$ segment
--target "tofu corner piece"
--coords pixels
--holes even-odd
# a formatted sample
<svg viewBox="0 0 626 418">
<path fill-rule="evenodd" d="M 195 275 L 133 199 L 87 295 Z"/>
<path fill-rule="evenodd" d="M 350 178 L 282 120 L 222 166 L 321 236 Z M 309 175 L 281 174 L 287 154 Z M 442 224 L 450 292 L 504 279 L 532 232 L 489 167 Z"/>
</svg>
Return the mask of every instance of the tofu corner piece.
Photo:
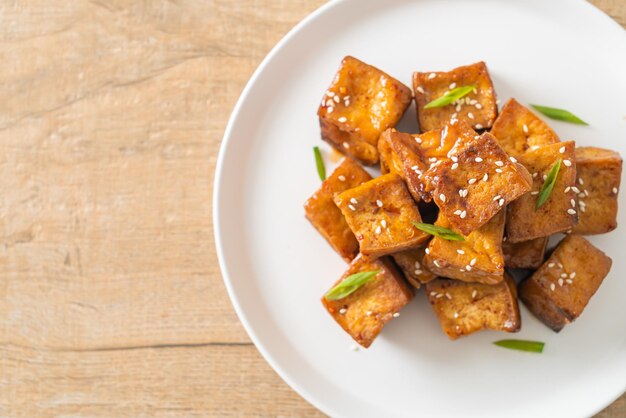
<svg viewBox="0 0 626 418">
<path fill-rule="evenodd" d="M 453 241 L 435 236 L 428 245 L 428 253 L 424 256 L 423 263 L 427 269 L 438 276 L 455 279 L 467 282 L 474 282 L 488 284 L 497 284 L 503 280 L 505 263 L 501 244 L 503 238 L 505 219 L 505 211 L 501 211 L 488 222 L 480 228 L 472 232 L 462 241 Z M 436 225 L 450 229 L 449 220 L 440 214 Z"/>
<path fill-rule="evenodd" d="M 497 114 L 496 95 L 486 64 L 482 61 L 473 64 L 456 68 L 448 72 L 414 72 L 413 77 L 413 85 L 419 125 L 422 132 L 442 128 L 448 121 L 456 119 L 465 121 L 477 130 L 490 128 L 494 122 Z M 449 105 L 428 109 L 424 108 L 426 104 L 442 96 L 447 92 L 455 88 L 470 85 L 476 86 L 475 92 L 471 92 L 467 95 Z"/>
<path fill-rule="evenodd" d="M 554 331 L 558 332 L 567 324 L 572 322 L 579 317 L 607 275 L 612 265 L 612 260 L 605 254 L 579 235 L 571 234 L 561 241 L 553 253 L 539 269 L 528 279 L 519 285 L 519 295 L 521 300 L 535 316 Z"/>
<path fill-rule="evenodd" d="M 380 134 L 386 129 L 395 126 L 409 105 L 412 98 L 411 90 L 400 82 L 382 71 L 351 56 L 346 56 L 342 61 L 341 65 L 332 83 L 324 94 L 317 113 L 319 117 L 322 138 L 339 151 L 367 165 L 376 164 L 379 160 L 377 145 Z"/>
<path fill-rule="evenodd" d="M 430 168 L 426 174 L 427 189 L 431 194 L 434 201 L 455 229 L 466 235 L 481 227 L 508 204 L 531 190 L 530 174 L 520 164 L 514 163 L 500 147 L 493 136 L 486 132 L 479 137 L 468 142 L 458 149 L 457 153 Z"/>
<path fill-rule="evenodd" d="M 533 182 L 532 192 L 524 195 L 509 205 L 507 209 L 506 232 L 508 241 L 512 243 L 527 241 L 561 232 L 567 231 L 576 225 L 578 218 L 576 178 L 576 167 L 574 151 L 575 145 L 573 141 L 566 141 L 543 146 L 527 152 L 521 160 L 524 165 L 532 175 Z M 536 209 L 536 202 L 543 184 L 545 176 L 559 159 L 563 160 L 552 191 L 547 200 L 540 208 Z"/>
<path fill-rule="evenodd" d="M 340 210 L 333 201 L 335 195 L 344 191 L 358 186 L 370 180 L 371 176 L 357 163 L 346 157 L 343 162 L 322 183 L 320 187 L 305 203 L 305 216 L 341 257 L 348 262 L 355 258 L 359 252 L 359 244 Z"/>
<path fill-rule="evenodd" d="M 509 268 L 524 269 L 537 269 L 543 264 L 545 253 L 549 238 L 548 236 L 526 241 L 512 243 L 507 240 L 503 241 L 502 246 L 504 257 L 505 267 Z"/>
<path fill-rule="evenodd" d="M 369 347 L 387 322 L 399 315 L 399 311 L 414 297 L 413 291 L 405 282 L 397 268 L 387 258 L 367 259 L 359 256 L 353 260 L 346 272 L 333 286 L 334 287 L 349 276 L 360 272 L 371 271 L 380 271 L 374 279 L 366 283 L 345 298 L 334 301 L 329 301 L 323 296 L 321 300 L 326 309 L 337 323 L 358 343 L 365 348 Z"/>
<path fill-rule="evenodd" d="M 395 253 L 391 255 L 394 260 L 403 272 L 406 279 L 414 288 L 419 289 L 421 285 L 431 281 L 437 278 L 437 276 L 425 267 L 422 262 L 427 247 L 425 245 L 418 248 Z"/>
<path fill-rule="evenodd" d="M 505 104 L 498 116 L 490 132 L 497 140 L 500 146 L 510 155 L 517 158 L 521 158 L 527 151 L 534 149 L 540 146 L 549 145 L 560 141 L 556 133 L 542 120 L 531 111 L 516 101 L 515 99 L 511 98 Z"/>
<path fill-rule="evenodd" d="M 428 239 L 429 235 L 417 229 L 411 222 L 421 222 L 421 216 L 417 206 L 408 191 L 402 179 L 398 175 L 390 173 L 374 179 L 355 188 L 346 191 L 336 196 L 334 201 L 341 211 L 360 245 L 360 250 L 363 255 L 377 257 L 413 248 L 417 248 Z"/>
<path fill-rule="evenodd" d="M 577 180 L 576 185 L 579 190 L 578 198 L 578 224 L 573 228 L 573 232 L 584 235 L 589 235 L 607 233 L 617 228 L 618 197 L 622 170 L 622 159 L 618 153 L 610 150 L 593 147 L 577 147 L 575 151 L 576 159 Z"/>
<path fill-rule="evenodd" d="M 472 283 L 440 278 L 426 284 L 425 286 L 429 302 L 440 323 L 443 332 L 452 340 L 485 329 L 509 332 L 518 332 L 521 327 L 521 321 L 515 284 L 511 277 L 505 274 L 503 281 L 495 285 Z"/>
</svg>

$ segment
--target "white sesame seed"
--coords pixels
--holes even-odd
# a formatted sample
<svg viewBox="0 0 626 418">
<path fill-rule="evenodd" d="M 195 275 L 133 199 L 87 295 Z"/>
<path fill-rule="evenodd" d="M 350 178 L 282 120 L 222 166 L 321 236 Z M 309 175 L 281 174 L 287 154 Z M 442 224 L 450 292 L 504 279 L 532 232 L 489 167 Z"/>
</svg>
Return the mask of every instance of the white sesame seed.
<svg viewBox="0 0 626 418">
<path fill-rule="evenodd" d="M 347 107 L 350 105 L 350 101 L 349 100 L 345 100 L 344 102 L 344 106 Z"/>
<path fill-rule="evenodd" d="M 452 156 L 450 157 L 453 162 L 458 162 L 458 157 L 454 156 Z"/>
<path fill-rule="evenodd" d="M 500 205 L 498 206 L 503 206 L 505 202 L 505 199 L 503 198 L 501 198 L 498 203 Z"/>
<path fill-rule="evenodd" d="M 430 296 L 436 296 L 437 294 L 437 292 L 433 291 L 431 291 L 430 294 Z"/>
<path fill-rule="evenodd" d="M 528 128 L 526 124 L 525 125 L 524 123 L 523 128 L 524 133 L 528 133 Z"/>
<path fill-rule="evenodd" d="M 474 139 L 479 139 L 480 137 L 480 135 L 476 135 L 475 134 Z"/>
<path fill-rule="evenodd" d="M 584 182 L 582 178 L 578 178 L 578 182 L 581 186 L 584 185 Z"/>
<path fill-rule="evenodd" d="M 576 214 L 576 210 L 570 208 L 570 209 L 567 210 L 567 213 L 571 215 L 575 215 Z"/>
<path fill-rule="evenodd" d="M 454 89 L 456 87 L 456 83 L 454 82 L 449 85 L 449 89 Z"/>
<path fill-rule="evenodd" d="M 381 220 L 381 226 L 384 228 L 388 227 L 387 226 L 386 220 L 382 219 L 384 220 Z"/>
<path fill-rule="evenodd" d="M 450 121 L 450 125 L 455 125 L 455 124 L 458 120 L 454 118 L 453 117 Z"/>
<path fill-rule="evenodd" d="M 572 185 L 571 190 L 578 194 L 579 193 L 581 193 L 579 189 L 575 186 L 573 186 Z"/>
<path fill-rule="evenodd" d="M 344 148 L 348 149 L 350 146 L 347 142 L 343 142 L 343 144 L 342 144 Z"/>
<path fill-rule="evenodd" d="M 581 205 L 580 210 L 581 212 L 585 213 L 586 211 L 586 207 L 582 206 Z"/>
<path fill-rule="evenodd" d="M 517 162 L 516 158 L 512 157 L 509 157 L 510 161 L 514 163 L 518 163 Z"/>
<path fill-rule="evenodd" d="M 496 166 L 501 167 L 505 164 L 501 161 L 496 161 L 495 164 Z"/>
<path fill-rule="evenodd" d="M 548 268 L 553 268 L 555 265 L 556 264 L 552 262 L 548 264 Z"/>
<path fill-rule="evenodd" d="M 397 312 L 392 315 L 395 319 L 396 318 L 400 316 L 400 314 L 401 313 Z"/>
<path fill-rule="evenodd" d="M 327 91 L 326 94 L 327 96 L 332 98 L 333 97 L 335 96 L 335 93 L 331 91 Z"/>
<path fill-rule="evenodd" d="M 345 308 L 341 308 L 339 311 L 340 314 L 342 315 L 346 313 L 347 311 L 347 309 Z"/>
<path fill-rule="evenodd" d="M 444 297 L 444 294 L 440 293 L 441 294 L 437 294 L 436 298 L 438 299 Z"/>
<path fill-rule="evenodd" d="M 367 316 L 371 316 L 372 314 L 372 312 L 368 310 L 367 312 L 366 310 L 366 314 Z"/>
<path fill-rule="evenodd" d="M 439 260 L 433 260 L 433 264 L 434 263 L 436 267 L 440 268 L 441 266 L 439 262 L 437 261 Z"/>
<path fill-rule="evenodd" d="M 470 260 L 470 266 L 474 266 L 476 264 L 477 260 L 477 258 L 474 258 Z"/>
<path fill-rule="evenodd" d="M 612 190 L 613 194 L 617 194 L 616 195 L 618 194 L 618 191 L 617 187 L 613 187 Z"/>
<path fill-rule="evenodd" d="M 580 198 L 584 198 L 585 196 L 585 194 L 583 193 L 579 193 L 578 196 Z"/>
<path fill-rule="evenodd" d="M 538 177 L 539 173 L 537 172 L 536 172 L 532 174 L 533 179 L 534 178 Z"/>
<path fill-rule="evenodd" d="M 547 174 L 544 174 L 543 177 L 544 182 L 547 178 Z"/>
<path fill-rule="evenodd" d="M 482 109 L 482 105 L 480 103 L 476 103 L 475 106 L 475 108 L 479 110 Z"/>
<path fill-rule="evenodd" d="M 466 265 L 465 268 L 467 271 L 471 271 L 472 267 L 470 265 Z"/>
<path fill-rule="evenodd" d="M 562 269 L 563 268 L 563 264 L 559 262 L 558 264 L 557 262 L 557 266 Z"/>
<path fill-rule="evenodd" d="M 422 270 L 418 269 L 417 268 L 414 272 L 415 275 L 420 275 L 424 272 Z"/>
<path fill-rule="evenodd" d="M 376 203 L 378 207 L 382 208 L 383 206 L 383 202 L 380 200 L 376 200 Z"/>
<path fill-rule="evenodd" d="M 423 88 L 421 87 L 423 86 L 418 86 L 416 89 L 419 93 L 424 94 L 425 92 Z"/>
<path fill-rule="evenodd" d="M 463 219 L 465 218 L 467 214 L 465 210 L 463 210 L 460 215 L 460 218 Z"/>
<path fill-rule="evenodd" d="M 493 199 L 493 201 L 496 201 L 500 199 L 501 197 L 501 195 L 496 195 Z"/>
<path fill-rule="evenodd" d="M 584 192 L 585 196 L 587 196 L 588 198 L 589 194 L 589 193 L 587 189 L 585 189 Z"/>
<path fill-rule="evenodd" d="M 484 174 L 486 175 L 484 175 L 482 180 L 485 181 L 487 181 L 489 177 L 487 173 Z"/>
<path fill-rule="evenodd" d="M 430 157 L 429 159 L 430 160 L 428 161 L 432 163 L 437 161 L 438 159 L 435 157 Z"/>
<path fill-rule="evenodd" d="M 420 268 L 421 266 L 420 262 L 416 260 L 414 265 L 416 269 L 417 268 Z"/>
<path fill-rule="evenodd" d="M 454 212 L 455 215 L 460 215 L 462 211 L 461 210 L 457 210 L 455 211 Z"/>
<path fill-rule="evenodd" d="M 352 211 L 356 211 L 356 209 L 352 204 L 348 204 L 348 208 L 352 210 Z"/>
<path fill-rule="evenodd" d="M 461 104 L 457 104 L 455 108 L 456 112 L 459 112 L 461 109 Z"/>
<path fill-rule="evenodd" d="M 564 281 L 562 278 L 559 278 L 558 281 L 559 286 L 561 286 L 562 288 Z"/>
<path fill-rule="evenodd" d="M 472 178 L 468 180 L 468 184 L 472 185 L 473 184 L 477 181 L 476 180 L 475 178 Z"/>
<path fill-rule="evenodd" d="M 496 102 L 497 105 L 501 103 L 500 99 L 497 99 Z"/>
<path fill-rule="evenodd" d="M 353 198 L 351 198 L 350 201 L 352 204 L 358 204 L 358 203 L 357 199 Z"/>
<path fill-rule="evenodd" d="M 333 112 L 334 108 L 335 107 L 330 106 L 328 107 L 327 108 L 327 114 L 329 114 Z"/>
<path fill-rule="evenodd" d="M 425 249 L 425 254 L 430 254 L 430 249 L 428 248 Z"/>
<path fill-rule="evenodd" d="M 571 187 L 569 186 L 567 186 L 564 191 L 564 193 L 568 193 L 571 189 Z"/>
<path fill-rule="evenodd" d="M 550 286 L 551 291 L 554 291 L 556 287 L 554 283 L 551 283 Z"/>
<path fill-rule="evenodd" d="M 579 200 L 579 206 L 583 207 L 587 206 L 586 205 L 585 201 L 581 200 Z"/>
<path fill-rule="evenodd" d="M 468 112 L 467 117 L 468 115 L 469 119 L 474 119 L 474 116 L 472 112 Z"/>
<path fill-rule="evenodd" d="M 572 272 L 569 276 L 570 279 L 572 279 L 576 277 L 576 272 Z"/>
<path fill-rule="evenodd" d="M 566 278 L 568 277 L 567 273 L 561 273 L 560 277 L 562 278 Z"/>
<path fill-rule="evenodd" d="M 458 162 L 457 164 L 456 162 L 452 164 L 451 169 L 452 170 L 456 170 L 458 167 Z"/>
<path fill-rule="evenodd" d="M 381 231 L 381 226 L 377 226 L 375 230 L 376 235 L 377 234 L 380 234 L 382 230 Z"/>
<path fill-rule="evenodd" d="M 342 116 L 343 117 L 338 118 L 338 122 L 343 123 L 345 123 L 347 120 L 347 118 Z"/>
<path fill-rule="evenodd" d="M 563 154 L 565 151 L 565 146 L 563 146 L 559 148 L 559 153 Z"/>
<path fill-rule="evenodd" d="M 438 75 L 435 73 L 430 73 L 428 77 L 428 79 L 432 79 L 436 77 Z"/>
<path fill-rule="evenodd" d="M 442 202 L 446 202 L 446 198 L 445 193 L 444 195 L 443 193 L 439 195 L 439 197 Z"/>
<path fill-rule="evenodd" d="M 566 279 L 565 282 L 569 284 L 573 284 L 573 281 L 569 279 Z"/>
<path fill-rule="evenodd" d="M 571 167 L 572 164 L 570 160 L 569 159 L 565 159 L 564 161 L 563 159 L 563 164 L 567 167 Z"/>
<path fill-rule="evenodd" d="M 481 129 L 483 128 L 482 124 L 476 124 L 475 127 L 477 129 Z"/>
<path fill-rule="evenodd" d="M 575 207 L 576 205 L 576 203 L 574 199 L 571 199 L 570 202 L 572 207 Z"/>
<path fill-rule="evenodd" d="M 459 192 L 460 197 L 466 197 L 468 195 L 469 191 L 466 189 L 460 189 Z"/>
<path fill-rule="evenodd" d="M 465 254 L 464 250 L 458 249 L 457 250 L 456 249 L 457 253 L 462 255 Z"/>
<path fill-rule="evenodd" d="M 340 101 L 340 100 L 339 96 L 334 96 L 333 98 L 336 103 L 339 103 Z"/>
<path fill-rule="evenodd" d="M 480 157 L 476 157 L 475 159 L 476 160 L 474 161 L 479 163 L 483 161 L 484 160 Z"/>
<path fill-rule="evenodd" d="M 455 312 L 453 315 L 454 318 L 458 318 L 459 316 L 458 312 Z"/>
<path fill-rule="evenodd" d="M 499 168 L 498 168 L 494 171 L 497 173 L 503 173 L 503 170 Z"/>
<path fill-rule="evenodd" d="M 539 191 L 533 191 L 529 194 L 534 195 L 538 195 L 539 193 Z"/>
<path fill-rule="evenodd" d="M 346 181 L 346 177 L 344 175 L 340 175 L 339 174 L 338 179 L 343 182 Z"/>
<path fill-rule="evenodd" d="M 475 299 L 477 295 L 477 290 L 473 290 L 472 293 L 472 299 Z"/>
<path fill-rule="evenodd" d="M 448 293 L 446 291 L 445 295 L 447 299 L 451 300 L 452 298 L 452 296 Z"/>
</svg>

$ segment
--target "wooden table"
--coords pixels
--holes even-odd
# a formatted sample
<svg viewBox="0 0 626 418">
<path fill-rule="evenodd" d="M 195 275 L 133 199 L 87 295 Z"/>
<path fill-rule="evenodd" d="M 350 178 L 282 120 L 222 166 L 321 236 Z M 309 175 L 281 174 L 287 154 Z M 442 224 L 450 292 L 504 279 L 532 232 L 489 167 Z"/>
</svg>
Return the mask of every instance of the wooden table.
<svg viewBox="0 0 626 418">
<path fill-rule="evenodd" d="M 0 5 L 0 236 L 0 416 L 23 417 L 68 416 L 318 416 L 322 415 L 284 384 L 259 355 L 236 318 L 223 286 L 214 250 L 211 216 L 213 171 L 226 120 L 245 82 L 270 48 L 296 23 L 324 2 L 320 0 L 227 0 L 147 1 L 98 0 L 88 1 L 3 0 Z M 623 25 L 626 21 L 626 3 L 622 0 L 593 0 Z M 626 416 L 626 400 L 624 396 L 598 416 L 605 418 Z"/>
</svg>

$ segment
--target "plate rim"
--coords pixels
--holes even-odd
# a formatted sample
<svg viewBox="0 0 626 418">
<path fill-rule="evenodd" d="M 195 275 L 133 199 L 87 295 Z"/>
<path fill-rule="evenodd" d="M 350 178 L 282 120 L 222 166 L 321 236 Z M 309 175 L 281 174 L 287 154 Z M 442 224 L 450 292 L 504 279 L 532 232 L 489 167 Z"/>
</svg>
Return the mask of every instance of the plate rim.
<svg viewBox="0 0 626 418">
<path fill-rule="evenodd" d="M 260 341 L 259 337 L 248 320 L 240 301 L 235 292 L 226 262 L 222 242 L 222 228 L 219 222 L 221 210 L 219 205 L 223 179 L 223 172 L 228 145 L 232 138 L 233 129 L 243 106 L 256 82 L 269 64 L 284 46 L 290 42 L 294 36 L 311 23 L 341 4 L 351 2 L 356 2 L 356 0 L 330 0 L 306 16 L 294 26 L 276 43 L 262 60 L 244 86 L 228 119 L 220 144 L 214 175 L 212 201 L 212 214 L 215 248 L 222 277 L 228 296 L 238 318 L 255 347 L 259 351 L 263 358 L 287 385 L 310 404 L 326 415 L 335 417 L 342 416 L 333 406 L 323 402 L 295 381 L 287 371 L 283 369 Z M 598 7 L 586 0 L 559 0 L 563 3 L 577 3 L 594 14 L 596 19 L 604 19 L 604 23 L 622 31 L 623 36 L 626 40 L 626 30 L 614 19 Z M 589 416 L 597 414 L 620 398 L 626 391 L 626 387 L 620 393 L 594 408 Z"/>
</svg>

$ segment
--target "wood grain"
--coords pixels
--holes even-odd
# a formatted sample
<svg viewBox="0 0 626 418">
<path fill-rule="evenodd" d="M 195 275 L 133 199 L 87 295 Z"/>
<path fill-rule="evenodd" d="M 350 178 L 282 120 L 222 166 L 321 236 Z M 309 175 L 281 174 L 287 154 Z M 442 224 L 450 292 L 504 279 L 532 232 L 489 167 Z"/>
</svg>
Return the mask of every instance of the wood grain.
<svg viewBox="0 0 626 418">
<path fill-rule="evenodd" d="M 0 150 L 0 417 L 84 416 L 115 417 L 158 416 L 318 416 L 322 415 L 287 387 L 258 354 L 236 318 L 225 291 L 215 256 L 211 220 L 212 183 L 216 157 L 227 118 L 244 84 L 270 48 L 296 23 L 324 2 L 320 0 L 293 0 L 79 1 L 24 0 L 0 2 Z M 626 3 L 621 0 L 595 0 L 595 4 L 626 25 Z M 625 395 L 598 416 L 604 418 L 626 416 Z"/>
</svg>

